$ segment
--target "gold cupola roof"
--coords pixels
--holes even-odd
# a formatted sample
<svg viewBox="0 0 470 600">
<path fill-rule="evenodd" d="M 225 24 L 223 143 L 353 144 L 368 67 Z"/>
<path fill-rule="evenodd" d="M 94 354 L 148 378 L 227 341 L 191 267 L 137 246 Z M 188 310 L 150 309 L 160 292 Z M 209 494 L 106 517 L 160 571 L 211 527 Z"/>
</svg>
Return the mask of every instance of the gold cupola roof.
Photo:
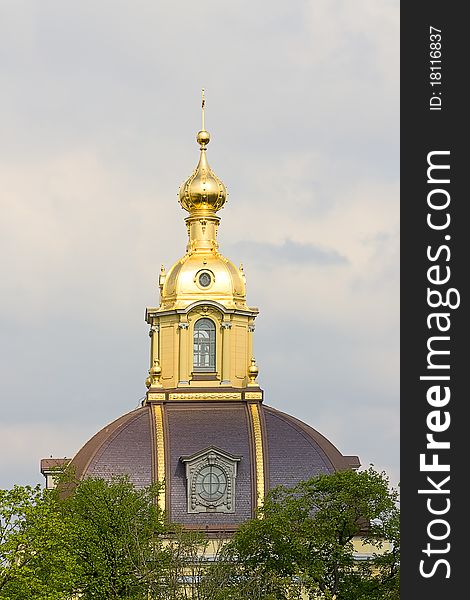
<svg viewBox="0 0 470 600">
<path fill-rule="evenodd" d="M 210 137 L 209 132 L 205 130 L 204 119 L 204 96 L 203 94 L 202 105 L 202 129 L 197 134 L 196 139 L 200 147 L 200 158 L 197 166 L 192 174 L 181 186 L 179 192 L 179 201 L 182 207 L 191 214 L 198 213 L 215 213 L 223 207 L 227 198 L 227 191 L 224 184 L 211 169 L 207 160 L 206 152 Z"/>
</svg>

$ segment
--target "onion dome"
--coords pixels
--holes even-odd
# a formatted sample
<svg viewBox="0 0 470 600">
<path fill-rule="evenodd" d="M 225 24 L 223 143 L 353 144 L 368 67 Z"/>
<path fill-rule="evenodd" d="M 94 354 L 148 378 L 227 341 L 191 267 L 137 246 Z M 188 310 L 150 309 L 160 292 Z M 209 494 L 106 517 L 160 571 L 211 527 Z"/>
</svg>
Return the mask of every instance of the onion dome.
<svg viewBox="0 0 470 600">
<path fill-rule="evenodd" d="M 225 186 L 221 180 L 217 177 L 208 164 L 206 153 L 206 147 L 210 140 L 210 133 L 204 130 L 198 132 L 196 139 L 200 146 L 200 157 L 198 165 L 191 176 L 182 185 L 179 192 L 179 199 L 181 206 L 191 214 L 195 212 L 215 212 L 219 210 L 224 206 L 227 196 L 227 191 Z"/>
</svg>

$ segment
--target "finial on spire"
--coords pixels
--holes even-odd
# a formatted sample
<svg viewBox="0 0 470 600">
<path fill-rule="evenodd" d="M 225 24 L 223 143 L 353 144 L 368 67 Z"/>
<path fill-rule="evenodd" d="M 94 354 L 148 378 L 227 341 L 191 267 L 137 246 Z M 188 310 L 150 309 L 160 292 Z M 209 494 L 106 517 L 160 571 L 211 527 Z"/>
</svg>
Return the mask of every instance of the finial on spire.
<svg viewBox="0 0 470 600">
<path fill-rule="evenodd" d="M 205 128 L 205 91 L 203 87 L 202 90 L 202 101 L 201 105 L 202 113 L 202 129 L 204 132 Z"/>
<path fill-rule="evenodd" d="M 198 132 L 196 140 L 200 144 L 201 150 L 205 150 L 205 146 L 206 147 L 210 140 L 210 134 L 205 129 L 205 91 L 202 87 L 202 100 L 201 104 L 202 116 L 202 129 Z"/>
</svg>

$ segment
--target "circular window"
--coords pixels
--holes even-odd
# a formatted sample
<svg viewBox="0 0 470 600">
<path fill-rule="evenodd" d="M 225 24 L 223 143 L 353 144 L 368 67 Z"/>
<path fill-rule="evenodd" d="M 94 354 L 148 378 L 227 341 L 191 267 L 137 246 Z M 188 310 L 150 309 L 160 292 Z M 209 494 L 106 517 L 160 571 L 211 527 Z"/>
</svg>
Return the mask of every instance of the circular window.
<svg viewBox="0 0 470 600">
<path fill-rule="evenodd" d="M 198 472 L 195 480 L 196 492 L 202 500 L 208 503 L 214 503 L 221 499 L 225 493 L 227 486 L 227 478 L 225 472 L 219 467 L 215 465 L 206 465 Z"/>
<path fill-rule="evenodd" d="M 199 283 L 201 287 L 208 287 L 211 283 L 211 277 L 209 273 L 208 272 L 204 272 L 199 275 Z"/>
</svg>

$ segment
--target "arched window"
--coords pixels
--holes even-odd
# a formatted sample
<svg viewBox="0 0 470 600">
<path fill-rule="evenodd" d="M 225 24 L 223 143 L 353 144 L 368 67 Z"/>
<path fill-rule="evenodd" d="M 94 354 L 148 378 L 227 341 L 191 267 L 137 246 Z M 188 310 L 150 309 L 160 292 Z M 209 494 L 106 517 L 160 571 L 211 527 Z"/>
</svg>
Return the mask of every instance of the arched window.
<svg viewBox="0 0 470 600">
<path fill-rule="evenodd" d="M 210 319 L 202 318 L 195 323 L 194 330 L 193 363 L 194 371 L 200 371 L 213 372 L 216 370 L 215 363 L 215 325 Z"/>
</svg>

